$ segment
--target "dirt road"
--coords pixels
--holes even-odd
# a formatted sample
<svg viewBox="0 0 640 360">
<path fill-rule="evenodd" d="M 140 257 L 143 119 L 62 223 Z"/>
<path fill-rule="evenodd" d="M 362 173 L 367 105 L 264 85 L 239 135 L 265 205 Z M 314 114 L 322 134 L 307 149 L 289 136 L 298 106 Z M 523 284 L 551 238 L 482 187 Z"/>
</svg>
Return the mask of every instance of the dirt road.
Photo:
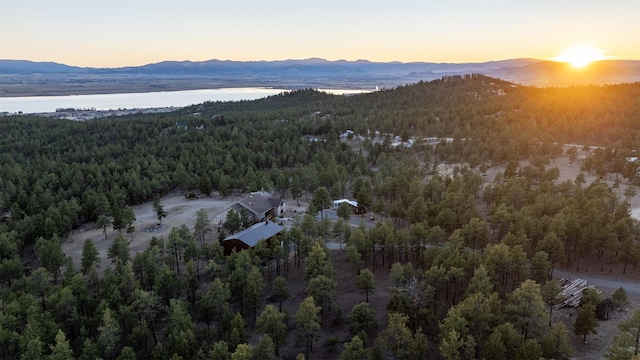
<svg viewBox="0 0 640 360">
<path fill-rule="evenodd" d="M 595 285 L 599 290 L 603 292 L 603 295 L 607 297 L 612 295 L 614 291 L 621 287 L 625 289 L 629 299 L 640 303 L 640 279 L 637 271 L 628 275 L 622 273 L 618 270 L 614 273 L 595 271 L 587 273 L 571 271 L 564 269 L 554 269 L 554 277 L 559 278 L 566 278 L 571 279 L 578 278 L 587 280 L 589 284 Z"/>
</svg>

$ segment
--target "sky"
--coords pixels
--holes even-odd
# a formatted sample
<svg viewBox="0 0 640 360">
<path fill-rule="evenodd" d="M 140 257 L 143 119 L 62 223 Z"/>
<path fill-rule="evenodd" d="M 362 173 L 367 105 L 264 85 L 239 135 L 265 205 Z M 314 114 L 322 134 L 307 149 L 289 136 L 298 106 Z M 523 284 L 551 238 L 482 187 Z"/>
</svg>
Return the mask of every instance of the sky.
<svg viewBox="0 0 640 360">
<path fill-rule="evenodd" d="M 0 58 L 57 62 L 75 66 L 98 67 L 135 66 L 167 60 L 202 61 L 212 59 L 246 61 L 322 58 L 329 60 L 367 60 L 381 62 L 442 62 L 459 63 L 524 58 L 552 59 L 571 46 L 589 46 L 601 50 L 607 58 L 640 60 L 640 0 L 293 0 L 0 0 Z"/>
</svg>

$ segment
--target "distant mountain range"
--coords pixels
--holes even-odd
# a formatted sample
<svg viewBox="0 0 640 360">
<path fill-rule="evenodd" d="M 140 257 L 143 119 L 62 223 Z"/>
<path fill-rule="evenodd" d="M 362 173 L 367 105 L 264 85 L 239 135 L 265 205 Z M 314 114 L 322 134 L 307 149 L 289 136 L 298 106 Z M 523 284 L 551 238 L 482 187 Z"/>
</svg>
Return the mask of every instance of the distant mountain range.
<svg viewBox="0 0 640 360">
<path fill-rule="evenodd" d="M 90 89 L 92 83 L 120 83 L 124 86 L 142 82 L 152 87 L 154 82 L 166 85 L 174 81 L 184 85 L 188 83 L 193 88 L 207 83 L 212 87 L 249 86 L 268 86 L 288 88 L 310 87 L 371 88 L 376 86 L 391 87 L 456 75 L 479 73 L 524 85 L 547 86 L 560 86 L 580 84 L 602 84 L 640 81 L 640 60 L 607 60 L 594 62 L 582 68 L 576 68 L 567 63 L 527 58 L 474 63 L 387 62 L 383 63 L 364 60 L 350 61 L 343 60 L 333 61 L 315 58 L 300 60 L 266 61 L 234 61 L 212 60 L 198 62 L 186 61 L 168 61 L 132 67 L 108 68 L 77 67 L 51 62 L 36 62 L 24 60 L 0 60 L 0 96 L 17 96 L 11 90 L 22 89 L 29 84 L 57 84 L 69 91 L 69 83 L 75 84 L 79 91 Z"/>
</svg>

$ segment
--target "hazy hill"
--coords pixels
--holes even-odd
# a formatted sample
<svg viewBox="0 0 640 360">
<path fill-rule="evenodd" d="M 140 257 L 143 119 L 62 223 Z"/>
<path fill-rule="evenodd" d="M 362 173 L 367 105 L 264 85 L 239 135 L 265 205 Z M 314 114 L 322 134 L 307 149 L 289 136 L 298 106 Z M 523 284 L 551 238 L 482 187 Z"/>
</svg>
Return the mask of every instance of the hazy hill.
<svg viewBox="0 0 640 360">
<path fill-rule="evenodd" d="M 567 63 L 556 62 L 552 61 L 540 61 L 528 65 L 517 67 L 504 67 L 496 70 L 488 71 L 490 75 L 517 82 L 524 84 L 529 84 L 545 86 L 579 84 L 610 84 L 640 81 L 640 61 L 599 61 L 591 63 L 582 68 L 577 68 Z"/>
<path fill-rule="evenodd" d="M 12 60 L 0 59 L 0 74 L 4 75 L 9 74 L 35 74 L 58 73 L 86 72 L 84 68 L 78 67 L 52 62 L 37 62 L 25 60 Z"/>
<path fill-rule="evenodd" d="M 315 58 L 300 60 L 260 61 L 248 61 L 210 60 L 198 62 L 186 61 L 166 61 L 139 66 L 114 68 L 84 68 L 49 62 L 36 62 L 25 60 L 0 60 L 0 74 L 21 74 L 74 73 L 112 75 L 122 74 L 171 75 L 193 75 L 208 76 L 222 74 L 247 74 L 288 77 L 293 76 L 307 76 L 320 75 L 329 77 L 349 75 L 376 77 L 384 76 L 395 77 L 414 76 L 421 73 L 432 73 L 440 76 L 453 73 L 463 73 L 487 71 L 493 71 L 503 68 L 517 68 L 534 64 L 540 61 L 535 59 L 518 59 L 486 62 L 482 63 L 440 63 L 418 62 L 407 63 L 397 62 L 390 62 L 382 63 L 365 60 L 349 61 L 343 60 L 331 61 Z"/>
<path fill-rule="evenodd" d="M 331 61 L 315 58 L 300 60 L 260 61 L 246 61 L 210 60 L 197 62 L 191 61 L 165 61 L 141 66 L 112 68 L 84 68 L 49 62 L 36 62 L 24 60 L 0 60 L 0 96 L 59 95 L 82 93 L 152 91 L 249 86 L 269 86 L 278 88 L 357 88 L 392 87 L 441 78 L 442 76 L 478 73 L 526 85 L 549 86 L 560 86 L 580 84 L 608 84 L 640 81 L 640 60 L 611 60 L 595 62 L 581 69 L 574 68 L 570 64 L 527 58 L 474 63 L 387 62 L 383 63 L 364 60 L 350 61 L 343 60 Z"/>
</svg>

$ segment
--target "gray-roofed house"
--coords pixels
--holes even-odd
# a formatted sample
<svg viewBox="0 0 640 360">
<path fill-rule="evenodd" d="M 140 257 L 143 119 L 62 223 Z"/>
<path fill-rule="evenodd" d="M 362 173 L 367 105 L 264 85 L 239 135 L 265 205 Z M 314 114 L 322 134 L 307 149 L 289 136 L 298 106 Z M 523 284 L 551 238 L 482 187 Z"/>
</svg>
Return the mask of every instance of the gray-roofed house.
<svg viewBox="0 0 640 360">
<path fill-rule="evenodd" d="M 242 208 L 246 209 L 252 222 L 261 222 L 265 219 L 270 219 L 283 216 L 286 209 L 286 204 L 283 199 L 272 197 L 269 193 L 263 192 L 257 192 L 251 194 L 243 199 L 232 207 L 239 212 Z"/>
<path fill-rule="evenodd" d="M 261 241 L 267 241 L 269 246 L 270 245 L 272 238 L 278 235 L 285 228 L 271 221 L 265 220 L 239 232 L 226 237 L 222 242 L 225 255 L 230 255 L 234 249 L 237 251 L 244 249 L 253 248 Z"/>
<path fill-rule="evenodd" d="M 240 214 L 244 211 L 248 217 L 249 223 L 262 222 L 266 219 L 273 220 L 276 218 L 284 216 L 286 209 L 286 202 L 278 197 L 274 197 L 269 193 L 265 191 L 261 191 L 252 193 L 236 203 L 216 214 L 216 221 L 219 228 L 226 222 L 228 212 L 232 209 L 239 214 Z"/>
</svg>

